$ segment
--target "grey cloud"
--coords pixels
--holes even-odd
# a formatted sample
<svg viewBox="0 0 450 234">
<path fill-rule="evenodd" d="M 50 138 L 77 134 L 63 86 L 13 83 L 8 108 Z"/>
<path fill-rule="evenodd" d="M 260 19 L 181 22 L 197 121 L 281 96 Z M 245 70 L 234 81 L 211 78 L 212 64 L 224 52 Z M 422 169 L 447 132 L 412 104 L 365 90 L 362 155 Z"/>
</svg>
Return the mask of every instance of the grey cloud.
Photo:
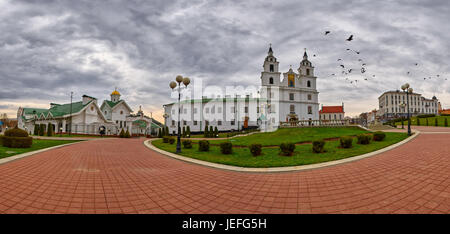
<svg viewBox="0 0 450 234">
<path fill-rule="evenodd" d="M 78 95 L 86 94 L 105 99 L 116 85 L 135 110 L 141 104 L 150 111 L 160 111 L 163 104 L 172 101 L 167 83 L 179 74 L 202 78 L 204 84 L 239 85 L 258 85 L 263 61 L 271 42 L 283 73 L 288 70 L 290 64 L 296 69 L 301 59 L 304 47 L 308 48 L 310 59 L 315 65 L 321 104 L 347 103 L 347 107 L 367 103 L 367 109 L 356 110 L 360 112 L 375 108 L 376 99 L 383 91 L 397 89 L 402 83 L 409 82 L 426 96 L 437 95 L 445 105 L 450 105 L 449 83 L 436 79 L 424 82 L 422 78 L 438 74 L 449 77 L 450 66 L 445 62 L 450 60 L 450 33 L 442 28 L 450 19 L 447 13 L 450 7 L 447 1 L 302 1 L 160 1 L 6 1 L 14 12 L 0 13 L 0 100 L 20 101 L 35 97 L 37 103 L 65 102 L 71 90 Z M 346 65 L 356 68 L 361 65 L 356 60 L 361 57 L 368 64 L 366 75 L 352 75 L 349 79 L 360 79 L 356 86 L 346 83 L 344 77 L 329 77 L 333 73 L 340 73 L 338 58 L 343 58 Z M 357 56 L 346 51 L 348 47 L 362 52 Z M 355 34 L 355 41 L 348 43 L 344 39 L 351 34 Z M 322 35 L 326 29 L 333 32 L 327 36 Z M 419 67 L 412 66 L 416 62 L 420 63 Z M 407 76 L 406 71 L 411 71 L 412 75 Z M 363 77 L 369 77 L 369 81 L 364 81 Z"/>
</svg>

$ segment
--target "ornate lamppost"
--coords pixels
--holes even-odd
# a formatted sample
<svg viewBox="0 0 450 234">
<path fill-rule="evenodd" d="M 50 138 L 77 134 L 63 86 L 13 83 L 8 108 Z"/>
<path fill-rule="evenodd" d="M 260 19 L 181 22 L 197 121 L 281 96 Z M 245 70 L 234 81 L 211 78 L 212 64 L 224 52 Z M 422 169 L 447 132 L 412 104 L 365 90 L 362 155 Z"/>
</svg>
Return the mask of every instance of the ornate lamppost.
<svg viewBox="0 0 450 234">
<path fill-rule="evenodd" d="M 177 140 L 176 153 L 181 153 L 181 142 L 180 137 L 181 139 L 180 122 L 180 114 L 181 110 L 180 108 L 181 88 L 181 84 L 182 82 L 185 86 L 186 89 L 190 82 L 190 80 L 188 77 L 184 77 L 184 78 L 180 75 L 179 74 L 176 78 L 176 82 L 174 81 L 170 82 L 169 86 L 173 91 L 177 86 L 177 82 L 178 84 L 178 123 L 177 136 Z"/>
<path fill-rule="evenodd" d="M 410 116 L 409 99 L 409 94 L 412 94 L 413 92 L 413 90 L 407 82 L 406 84 L 402 85 L 401 88 L 406 94 L 407 98 L 407 109 L 408 127 L 408 134 L 410 137 L 411 133 L 411 123 Z"/>
</svg>

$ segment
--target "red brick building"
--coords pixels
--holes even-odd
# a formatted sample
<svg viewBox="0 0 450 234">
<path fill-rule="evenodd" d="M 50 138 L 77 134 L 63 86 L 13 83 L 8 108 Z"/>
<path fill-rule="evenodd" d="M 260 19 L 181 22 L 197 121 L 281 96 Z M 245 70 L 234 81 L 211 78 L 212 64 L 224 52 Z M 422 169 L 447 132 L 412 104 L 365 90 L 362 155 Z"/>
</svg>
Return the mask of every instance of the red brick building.
<svg viewBox="0 0 450 234">
<path fill-rule="evenodd" d="M 321 110 L 319 112 L 319 116 L 321 120 L 344 120 L 345 116 L 344 108 L 344 104 L 341 105 L 343 106 L 322 106 Z"/>
</svg>

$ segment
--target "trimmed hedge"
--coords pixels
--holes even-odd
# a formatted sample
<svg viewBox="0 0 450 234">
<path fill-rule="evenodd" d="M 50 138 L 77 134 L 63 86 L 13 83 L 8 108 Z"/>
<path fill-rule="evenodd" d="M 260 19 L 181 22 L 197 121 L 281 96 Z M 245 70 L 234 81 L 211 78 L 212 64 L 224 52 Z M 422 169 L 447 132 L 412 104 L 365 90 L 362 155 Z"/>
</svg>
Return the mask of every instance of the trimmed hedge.
<svg viewBox="0 0 450 234">
<path fill-rule="evenodd" d="M 31 137 L 9 137 L 5 136 L 3 137 L 2 138 L 2 144 L 4 147 L 13 148 L 28 148 L 32 146 L 32 142 L 33 138 Z"/>
<path fill-rule="evenodd" d="M 163 136 L 163 143 L 169 143 L 169 138 L 171 137 L 165 136 Z"/>
<path fill-rule="evenodd" d="M 448 120 L 449 119 L 445 118 L 444 125 L 446 127 L 448 127 Z"/>
<path fill-rule="evenodd" d="M 289 156 L 291 156 L 292 155 L 294 151 L 296 146 L 295 145 L 294 143 L 281 143 L 279 147 L 280 147 L 280 155 Z"/>
<path fill-rule="evenodd" d="M 324 148 L 325 144 L 325 141 L 323 140 L 316 140 L 312 142 L 312 149 L 314 153 L 320 153 L 325 152 Z"/>
<path fill-rule="evenodd" d="M 352 147 L 353 139 L 351 136 L 344 136 L 340 137 L 340 146 L 343 148 L 350 148 Z"/>
<path fill-rule="evenodd" d="M 186 140 L 182 141 L 182 143 L 185 149 L 186 148 L 187 149 L 191 149 L 192 147 L 192 141 L 190 140 Z"/>
<path fill-rule="evenodd" d="M 373 136 L 373 140 L 376 141 L 383 141 L 386 136 L 386 134 L 384 132 L 378 131 L 374 133 Z"/>
<path fill-rule="evenodd" d="M 24 130 L 20 129 L 17 127 L 10 129 L 5 131 L 4 136 L 7 137 L 28 137 L 28 133 Z"/>
<path fill-rule="evenodd" d="M 424 114 L 422 115 L 418 115 L 417 118 L 425 118 L 434 117 L 437 115 L 433 114 Z"/>
<path fill-rule="evenodd" d="M 372 135 L 370 134 L 359 134 L 361 135 L 357 135 L 357 143 L 360 144 L 364 145 L 369 144 L 370 144 L 370 139 L 371 141 Z"/>
<path fill-rule="evenodd" d="M 231 154 L 232 152 L 232 143 L 230 142 L 224 142 L 220 144 L 221 153 L 224 154 Z"/>
<path fill-rule="evenodd" d="M 249 149 L 251 153 L 253 156 L 257 156 L 261 155 L 262 151 L 262 145 L 260 144 L 251 144 L 250 146 L 249 144 Z"/>
<path fill-rule="evenodd" d="M 198 146 L 199 151 L 200 151 L 204 152 L 209 151 L 210 146 L 209 141 L 205 140 L 202 140 L 198 142 L 199 148 Z"/>
</svg>

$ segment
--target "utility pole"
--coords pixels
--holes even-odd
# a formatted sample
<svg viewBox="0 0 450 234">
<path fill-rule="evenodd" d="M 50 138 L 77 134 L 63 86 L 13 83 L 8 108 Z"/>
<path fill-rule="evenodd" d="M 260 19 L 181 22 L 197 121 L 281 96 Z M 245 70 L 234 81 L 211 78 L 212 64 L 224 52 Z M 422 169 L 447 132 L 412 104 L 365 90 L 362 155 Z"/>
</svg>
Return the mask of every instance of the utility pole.
<svg viewBox="0 0 450 234">
<path fill-rule="evenodd" d="M 70 117 L 69 132 L 69 136 L 71 135 L 72 119 L 72 106 L 73 92 L 71 92 L 70 101 Z"/>
</svg>

